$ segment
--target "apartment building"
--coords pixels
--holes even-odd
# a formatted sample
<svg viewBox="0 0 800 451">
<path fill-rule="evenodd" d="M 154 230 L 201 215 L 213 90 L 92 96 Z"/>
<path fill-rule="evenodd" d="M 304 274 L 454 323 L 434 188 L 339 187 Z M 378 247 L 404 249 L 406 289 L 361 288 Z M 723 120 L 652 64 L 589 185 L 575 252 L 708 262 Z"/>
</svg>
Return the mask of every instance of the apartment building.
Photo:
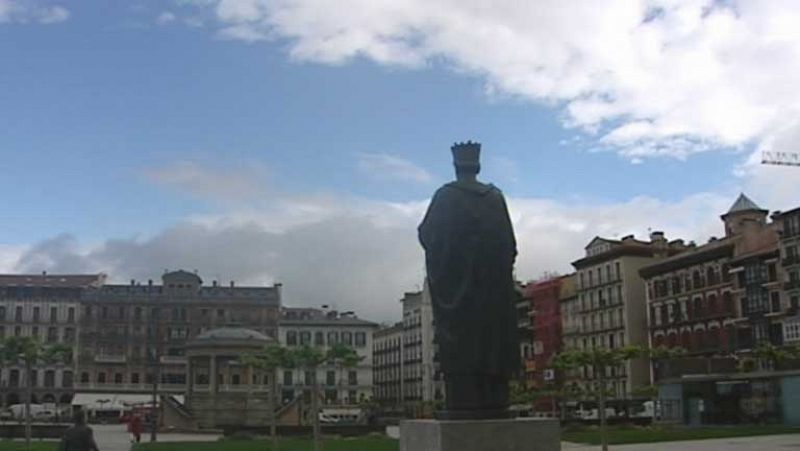
<svg viewBox="0 0 800 451">
<path fill-rule="evenodd" d="M 43 273 L 39 275 L 0 275 L 0 338 L 15 336 L 20 337 L 35 337 L 44 343 L 72 346 L 74 355 L 78 355 L 78 337 L 80 329 L 80 306 L 82 291 L 102 286 L 106 278 L 105 274 L 89 275 L 51 275 Z M 76 361 L 49 365 L 35 369 L 32 373 L 32 402 L 69 402 L 74 388 L 76 369 Z M 0 405 L 9 405 L 21 403 L 24 397 L 23 388 L 26 384 L 26 374 L 21 366 L 9 363 L 0 368 Z"/>
<path fill-rule="evenodd" d="M 397 406 L 401 404 L 401 395 L 404 391 L 403 370 L 403 346 L 404 326 L 401 321 L 391 326 L 381 328 L 374 332 L 373 347 L 374 385 L 374 400 L 384 406 Z"/>
<path fill-rule="evenodd" d="M 322 385 L 325 404 L 354 404 L 373 398 L 373 335 L 379 324 L 358 318 L 353 312 L 341 312 L 311 308 L 283 308 L 279 325 L 279 343 L 287 347 L 310 346 L 324 351 L 336 344 L 344 344 L 354 349 L 362 360 L 354 367 L 343 369 L 330 364 L 319 367 L 316 376 L 317 383 Z M 289 400 L 300 394 L 303 389 L 313 385 L 314 373 L 300 369 L 284 369 L 279 383 L 284 401 Z"/>
<path fill-rule="evenodd" d="M 619 240 L 596 237 L 586 246 L 584 257 L 572 263 L 577 274 L 576 294 L 578 298 L 577 312 L 570 312 L 569 339 L 580 349 L 599 347 L 614 348 L 629 345 L 648 345 L 648 333 L 645 285 L 639 273 L 640 269 L 658 260 L 683 251 L 685 247 L 681 241 L 668 242 L 662 232 L 652 232 L 649 241 L 637 240 L 632 234 Z M 650 378 L 650 365 L 643 359 L 635 359 L 616 368 L 608 368 L 605 377 L 614 399 L 630 398 L 633 387 L 649 384 Z M 583 386 L 588 384 L 597 385 L 597 376 L 590 366 L 580 369 L 579 378 L 575 382 Z"/>
</svg>

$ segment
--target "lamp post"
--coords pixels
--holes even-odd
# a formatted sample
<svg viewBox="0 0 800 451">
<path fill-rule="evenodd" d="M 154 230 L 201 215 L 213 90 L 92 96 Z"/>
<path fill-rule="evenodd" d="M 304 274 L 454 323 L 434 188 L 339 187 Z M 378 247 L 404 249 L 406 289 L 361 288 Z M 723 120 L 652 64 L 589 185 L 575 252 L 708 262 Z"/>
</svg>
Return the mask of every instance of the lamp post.
<svg viewBox="0 0 800 451">
<path fill-rule="evenodd" d="M 156 442 L 157 440 L 158 416 L 159 418 L 158 387 L 161 370 L 158 313 L 158 309 L 151 312 L 151 333 L 152 345 L 148 354 L 150 358 L 152 367 L 152 393 L 151 416 L 151 442 Z"/>
</svg>

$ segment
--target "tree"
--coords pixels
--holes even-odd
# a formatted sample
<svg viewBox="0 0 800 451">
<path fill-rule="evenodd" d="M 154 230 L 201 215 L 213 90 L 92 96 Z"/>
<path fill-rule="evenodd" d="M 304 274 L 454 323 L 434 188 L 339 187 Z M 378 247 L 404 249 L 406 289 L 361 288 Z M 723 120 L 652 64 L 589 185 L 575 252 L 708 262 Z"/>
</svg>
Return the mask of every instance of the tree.
<svg viewBox="0 0 800 451">
<path fill-rule="evenodd" d="M 321 433 L 319 415 L 319 390 L 317 380 L 317 371 L 320 365 L 324 364 L 329 359 L 322 350 L 305 345 L 295 349 L 290 352 L 291 359 L 297 367 L 311 373 L 311 380 L 312 384 L 311 393 L 311 408 L 313 419 L 313 431 L 314 451 L 322 451 Z"/>
<path fill-rule="evenodd" d="M 792 359 L 800 358 L 800 347 L 795 346 L 791 347 L 778 347 L 768 343 L 763 343 L 756 348 L 753 352 L 752 357 L 762 362 L 762 367 L 769 369 L 775 369 L 787 360 Z M 748 359 L 743 359 L 741 365 L 742 369 L 748 370 L 752 371 L 755 367 L 755 363 L 753 360 L 752 365 L 748 364 Z M 752 369 L 747 367 L 752 366 Z"/>
<path fill-rule="evenodd" d="M 278 370 L 281 368 L 291 368 L 293 364 L 290 354 L 286 348 L 276 344 L 271 344 L 264 347 L 262 350 L 241 356 L 240 361 L 247 367 L 269 372 L 270 381 L 269 405 L 270 413 L 270 433 L 272 445 L 271 449 L 277 451 L 279 446 L 277 435 L 277 413 L 278 399 L 277 386 Z"/>
<path fill-rule="evenodd" d="M 597 347 L 589 349 L 574 349 L 565 351 L 555 357 L 553 363 L 554 367 L 561 369 L 573 369 L 586 366 L 592 368 L 594 373 L 598 378 L 599 388 L 596 392 L 598 404 L 598 413 L 600 421 L 601 446 L 603 451 L 608 451 L 608 446 L 605 405 L 606 401 L 606 369 L 616 367 L 632 359 L 647 357 L 659 359 L 668 358 L 682 354 L 683 350 L 679 348 L 667 348 L 661 347 L 653 349 L 636 346 L 629 346 L 611 349 Z"/>
<path fill-rule="evenodd" d="M 326 361 L 334 366 L 340 373 L 347 369 L 356 367 L 363 359 L 363 357 L 359 356 L 356 350 L 346 345 L 337 343 L 331 346 L 326 353 Z M 342 374 L 340 374 L 340 385 L 342 380 Z"/>
<path fill-rule="evenodd" d="M 12 364 L 17 364 L 24 367 L 25 375 L 25 429 L 26 447 L 30 450 L 31 432 L 31 422 L 32 374 L 35 368 L 43 364 L 52 364 L 60 361 L 65 362 L 72 359 L 72 350 L 69 346 L 43 344 L 35 337 L 10 337 L 0 342 L 0 360 Z"/>
</svg>

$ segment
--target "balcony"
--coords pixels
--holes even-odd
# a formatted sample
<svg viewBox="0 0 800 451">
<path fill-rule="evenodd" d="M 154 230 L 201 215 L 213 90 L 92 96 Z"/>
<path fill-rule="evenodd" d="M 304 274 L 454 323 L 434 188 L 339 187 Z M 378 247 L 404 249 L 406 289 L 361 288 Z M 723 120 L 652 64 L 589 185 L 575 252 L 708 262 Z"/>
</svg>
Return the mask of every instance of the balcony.
<svg viewBox="0 0 800 451">
<path fill-rule="evenodd" d="M 786 281 L 785 287 L 787 290 L 791 290 L 795 289 L 800 288 L 800 280 L 791 280 L 787 282 Z"/>
<path fill-rule="evenodd" d="M 785 267 L 793 266 L 794 265 L 800 263 L 800 256 L 796 255 L 792 255 L 786 257 L 781 260 L 781 264 Z"/>
<path fill-rule="evenodd" d="M 94 362 L 97 363 L 123 364 L 127 362 L 127 355 L 116 355 L 104 354 L 94 355 Z"/>
<path fill-rule="evenodd" d="M 160 362 L 163 364 L 178 364 L 182 365 L 187 363 L 187 359 L 186 356 L 176 356 L 164 355 L 160 357 Z"/>
</svg>

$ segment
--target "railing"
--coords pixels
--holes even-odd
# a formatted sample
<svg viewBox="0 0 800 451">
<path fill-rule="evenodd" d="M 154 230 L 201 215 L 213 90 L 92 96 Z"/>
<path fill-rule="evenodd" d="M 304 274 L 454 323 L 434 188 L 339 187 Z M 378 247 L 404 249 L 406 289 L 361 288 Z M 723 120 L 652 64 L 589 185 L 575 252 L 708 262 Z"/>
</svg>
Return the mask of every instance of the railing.
<svg viewBox="0 0 800 451">
<path fill-rule="evenodd" d="M 186 364 L 187 362 L 187 357 L 185 356 L 174 356 L 164 355 L 160 357 L 160 359 L 161 363 L 168 364 Z"/>
<path fill-rule="evenodd" d="M 110 392 L 127 391 L 132 391 L 151 392 L 153 387 L 152 383 L 140 383 L 136 384 L 130 383 L 122 383 L 118 384 L 112 383 L 75 383 L 74 386 L 75 390 L 86 390 Z M 164 383 L 158 383 L 158 391 L 175 392 L 182 392 L 186 390 L 186 384 Z"/>
<path fill-rule="evenodd" d="M 100 354 L 94 356 L 94 361 L 97 363 L 127 363 L 127 355 L 104 355 Z"/>
<path fill-rule="evenodd" d="M 788 256 L 782 259 L 781 262 L 783 266 L 790 266 L 795 264 L 800 263 L 800 256 L 796 255 L 791 255 L 793 256 Z"/>
</svg>

